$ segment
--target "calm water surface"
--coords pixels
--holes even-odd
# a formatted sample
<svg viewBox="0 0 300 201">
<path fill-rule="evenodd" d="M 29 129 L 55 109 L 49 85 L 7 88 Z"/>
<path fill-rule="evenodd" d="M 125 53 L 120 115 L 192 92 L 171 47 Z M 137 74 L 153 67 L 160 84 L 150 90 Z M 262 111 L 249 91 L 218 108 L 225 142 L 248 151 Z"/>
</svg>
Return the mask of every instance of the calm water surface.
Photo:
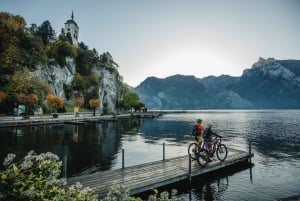
<svg viewBox="0 0 300 201">
<path fill-rule="evenodd" d="M 187 146 L 193 140 L 190 135 L 192 127 L 196 118 L 202 118 L 205 125 L 212 122 L 215 131 L 224 136 L 224 143 L 229 147 L 247 151 L 249 139 L 252 143 L 252 151 L 254 155 L 252 168 L 231 172 L 225 175 L 212 177 L 204 181 L 195 182 L 191 187 L 179 186 L 179 194 L 185 200 L 276 200 L 281 198 L 300 194 L 300 110 L 207 110 L 203 111 L 192 111 L 185 113 L 168 114 L 156 119 L 138 120 L 127 120 L 102 124 L 90 124 L 86 126 L 68 125 L 53 125 L 19 128 L 0 129 L 0 161 L 9 153 L 15 153 L 21 159 L 28 151 L 33 150 L 38 153 L 50 151 L 58 155 L 65 163 L 64 174 L 68 176 L 91 173 L 97 171 L 120 168 L 122 164 L 121 155 L 123 148 L 125 152 L 125 166 L 129 166 L 162 159 L 163 142 L 166 144 L 166 158 L 187 154 Z"/>
</svg>

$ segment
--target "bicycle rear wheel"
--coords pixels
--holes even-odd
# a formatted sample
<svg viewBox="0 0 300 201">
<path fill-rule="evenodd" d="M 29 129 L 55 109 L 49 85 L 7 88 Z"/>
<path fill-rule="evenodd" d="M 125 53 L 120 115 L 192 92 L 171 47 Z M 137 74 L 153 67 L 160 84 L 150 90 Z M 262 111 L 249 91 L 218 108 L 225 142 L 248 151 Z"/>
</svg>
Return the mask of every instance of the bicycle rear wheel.
<svg viewBox="0 0 300 201">
<path fill-rule="evenodd" d="M 197 143 L 191 143 L 188 148 L 188 153 L 191 157 L 191 159 L 196 160 L 198 151 L 198 147 L 199 148 Z"/>
<path fill-rule="evenodd" d="M 208 150 L 202 149 L 198 152 L 197 159 L 197 161 L 200 166 L 205 166 L 209 161 L 209 153 L 206 151 Z"/>
<path fill-rule="evenodd" d="M 217 149 L 216 152 L 217 157 L 220 161 L 224 161 L 227 157 L 228 151 L 227 152 L 227 147 L 223 144 L 219 144 Z"/>
</svg>

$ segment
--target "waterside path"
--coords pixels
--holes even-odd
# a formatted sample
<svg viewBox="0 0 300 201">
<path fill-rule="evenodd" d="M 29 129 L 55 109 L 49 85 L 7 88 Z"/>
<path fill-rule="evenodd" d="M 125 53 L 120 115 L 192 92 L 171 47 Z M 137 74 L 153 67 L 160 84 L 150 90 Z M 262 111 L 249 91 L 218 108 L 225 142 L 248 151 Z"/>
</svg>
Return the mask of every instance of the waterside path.
<svg viewBox="0 0 300 201">
<path fill-rule="evenodd" d="M 26 117 L 26 118 L 18 116 L 19 117 L 7 116 L 1 116 L 0 119 L 0 128 L 9 127 L 14 127 L 33 126 L 38 125 L 57 124 L 61 124 L 65 123 L 70 124 L 83 124 L 91 122 L 100 123 L 110 121 L 117 121 L 118 119 L 135 118 L 154 118 L 158 117 L 162 115 L 162 113 L 158 112 L 135 112 L 133 113 L 128 114 L 112 115 L 104 115 L 100 116 L 100 115 L 95 116 L 94 117 L 92 113 L 80 113 L 77 117 L 76 115 L 72 113 L 66 114 L 59 114 L 57 118 L 53 118 L 51 115 L 35 116 Z"/>
</svg>

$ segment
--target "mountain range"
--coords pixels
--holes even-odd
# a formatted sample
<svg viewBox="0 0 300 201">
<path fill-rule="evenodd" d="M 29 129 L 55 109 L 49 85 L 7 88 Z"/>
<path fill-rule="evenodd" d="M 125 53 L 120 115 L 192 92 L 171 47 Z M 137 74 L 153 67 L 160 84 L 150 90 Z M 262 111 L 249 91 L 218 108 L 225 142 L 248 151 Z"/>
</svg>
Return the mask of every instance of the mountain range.
<svg viewBox="0 0 300 201">
<path fill-rule="evenodd" d="M 203 78 L 198 78 L 192 75 L 175 75 L 162 79 L 154 77 L 149 77 L 133 90 L 140 96 L 140 101 L 144 103 L 148 109 L 203 109 L 300 109 L 300 60 L 277 60 L 273 58 L 264 59 L 260 57 L 257 62 L 253 64 L 250 69 L 245 69 L 240 77 L 235 77 L 228 75 L 214 76 L 210 76 Z"/>
</svg>

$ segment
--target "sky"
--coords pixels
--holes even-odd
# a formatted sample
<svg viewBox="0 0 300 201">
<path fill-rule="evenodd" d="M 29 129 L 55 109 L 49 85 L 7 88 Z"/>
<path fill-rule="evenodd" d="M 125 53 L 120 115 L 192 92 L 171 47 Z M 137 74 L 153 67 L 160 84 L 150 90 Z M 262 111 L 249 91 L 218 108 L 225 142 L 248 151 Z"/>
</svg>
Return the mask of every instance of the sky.
<svg viewBox="0 0 300 201">
<path fill-rule="evenodd" d="M 134 87 L 138 85 L 148 77 L 154 76 L 159 78 L 163 78 L 177 74 L 190 75 L 201 78 L 211 75 L 218 76 L 224 74 L 234 76 L 241 76 L 244 70 L 251 67 L 259 58 L 292 59 L 300 60 L 300 0 L 167 0 L 0 0 L 0 12 L 7 12 L 24 17 L 28 26 L 34 23 L 40 26 L 44 21 L 48 20 L 58 35 L 63 27 L 65 22 L 70 19 L 73 11 L 75 20 L 79 27 L 79 42 L 83 42 L 91 49 L 95 48 L 99 54 L 108 51 L 119 66 L 119 70 L 124 82 Z"/>
</svg>

